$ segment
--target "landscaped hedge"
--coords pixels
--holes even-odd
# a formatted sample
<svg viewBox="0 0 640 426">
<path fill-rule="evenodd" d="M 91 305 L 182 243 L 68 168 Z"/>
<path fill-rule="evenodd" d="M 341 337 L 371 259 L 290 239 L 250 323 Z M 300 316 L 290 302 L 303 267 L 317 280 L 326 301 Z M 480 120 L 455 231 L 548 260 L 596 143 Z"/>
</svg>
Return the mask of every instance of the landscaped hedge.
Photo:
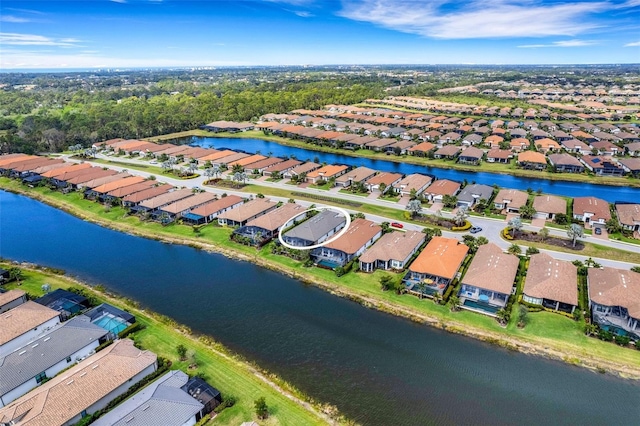
<svg viewBox="0 0 640 426">
<path fill-rule="evenodd" d="M 142 324 L 138 322 L 132 324 L 119 332 L 118 335 L 119 338 L 124 338 L 130 334 L 136 331 L 140 330 L 144 328 Z"/>
<path fill-rule="evenodd" d="M 301 192 L 292 192 L 291 195 L 295 197 L 312 199 L 340 204 L 352 207 L 360 207 L 363 205 L 357 202 L 330 197 L 318 194 L 312 194 Z"/>
<path fill-rule="evenodd" d="M 466 220 L 463 226 L 457 227 L 459 226 L 454 226 L 450 229 L 453 231 L 465 231 L 471 228 L 472 225 L 471 224 L 468 220 Z"/>
<path fill-rule="evenodd" d="M 512 240 L 514 239 L 511 235 L 508 228 L 504 228 L 502 232 L 503 239 L 504 238 L 508 240 Z"/>
</svg>

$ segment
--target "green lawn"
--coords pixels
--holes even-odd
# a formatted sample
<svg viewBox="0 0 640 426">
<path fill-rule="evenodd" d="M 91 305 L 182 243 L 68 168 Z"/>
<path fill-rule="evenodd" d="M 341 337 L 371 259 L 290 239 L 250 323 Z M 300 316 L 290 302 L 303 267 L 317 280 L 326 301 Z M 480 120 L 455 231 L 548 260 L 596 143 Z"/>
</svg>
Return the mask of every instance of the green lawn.
<svg viewBox="0 0 640 426">
<path fill-rule="evenodd" d="M 412 318 L 457 332 L 462 332 L 481 338 L 506 344 L 514 338 L 518 342 L 547 350 L 551 353 L 567 353 L 570 358 L 579 358 L 586 362 L 595 360 L 607 364 L 623 364 L 640 375 L 640 352 L 617 347 L 612 344 L 582 337 L 579 324 L 558 315 L 548 317 L 547 313 L 533 314 L 531 324 L 523 330 L 510 328 L 504 329 L 492 318 L 466 311 L 452 313 L 446 307 L 409 295 L 398 295 L 391 291 L 381 292 L 378 280 L 384 272 L 378 271 L 373 274 L 351 272 L 339 278 L 333 272 L 318 268 L 304 268 L 301 263 L 283 256 L 271 255 L 268 245 L 258 252 L 253 248 L 234 243 L 229 240 L 230 229 L 212 226 L 203 227 L 197 236 L 191 227 L 175 224 L 164 227 L 156 223 L 142 222 L 136 217 L 123 216 L 124 212 L 119 208 L 106 209 L 101 205 L 85 200 L 77 193 L 64 195 L 44 188 L 26 189 L 20 183 L 0 177 L 0 187 L 13 188 L 42 199 L 73 212 L 79 216 L 131 233 L 169 239 L 175 242 L 226 252 L 232 255 L 240 255 L 259 264 L 289 274 L 306 282 L 315 283 L 338 294 L 387 312 Z M 367 206 L 367 212 L 394 218 L 385 211 L 389 209 Z M 605 247 L 604 251 L 618 258 L 623 255 L 640 257 L 640 254 L 624 252 L 616 253 Z M 546 332 L 547 322 L 537 322 L 537 317 L 550 319 L 551 328 Z M 602 246 L 590 245 L 592 251 L 601 250 Z M 592 257 L 604 257 L 599 252 Z M 399 216 L 404 212 L 393 210 Z"/>
<path fill-rule="evenodd" d="M 256 369 L 213 341 L 203 341 L 192 335 L 179 331 L 182 327 L 151 312 L 138 309 L 122 300 L 109 297 L 104 294 L 87 287 L 99 300 L 113 304 L 130 312 L 136 316 L 137 321 L 144 325 L 145 329 L 135 333 L 132 337 L 144 347 L 163 357 L 170 359 L 173 363 L 172 368 L 179 369 L 192 374 L 196 372 L 202 373 L 208 382 L 221 391 L 223 397 L 231 395 L 237 397 L 237 404 L 225 410 L 215 419 L 207 423 L 213 425 L 237 425 L 246 421 L 256 420 L 253 403 L 258 397 L 265 396 L 269 408 L 271 418 L 262 424 L 271 425 L 310 425 L 327 423 L 320 416 L 298 404 L 269 385 L 257 375 Z M 78 286 L 63 276 L 48 273 L 44 271 L 24 270 L 24 280 L 19 287 L 15 282 L 5 286 L 9 288 L 21 288 L 34 296 L 42 295 L 41 285 L 48 282 L 52 289 Z M 199 365 L 197 371 L 188 370 L 188 362 L 180 362 L 175 349 L 180 343 L 196 352 L 196 359 Z M 272 382 L 282 383 L 277 377 L 271 377 Z M 5 269 L 11 265 L 1 264 Z"/>
</svg>

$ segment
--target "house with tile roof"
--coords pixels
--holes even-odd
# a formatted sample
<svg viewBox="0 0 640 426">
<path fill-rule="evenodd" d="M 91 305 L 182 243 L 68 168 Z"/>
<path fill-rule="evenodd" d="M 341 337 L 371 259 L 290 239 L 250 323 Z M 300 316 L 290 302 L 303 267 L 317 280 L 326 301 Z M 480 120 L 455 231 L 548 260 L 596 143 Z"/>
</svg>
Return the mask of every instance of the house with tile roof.
<svg viewBox="0 0 640 426">
<path fill-rule="evenodd" d="M 600 268 L 589 268 L 587 278 L 590 306 L 593 322 L 602 328 L 619 335 L 627 335 L 634 340 L 640 340 L 640 273 L 607 267 Z"/>
<path fill-rule="evenodd" d="M 621 177 L 624 173 L 624 169 L 615 160 L 610 157 L 604 156 L 599 156 L 585 155 L 580 160 L 585 166 L 589 170 L 598 176 L 606 176 Z"/>
<path fill-rule="evenodd" d="M 548 156 L 549 162 L 554 168 L 557 172 L 580 173 L 584 172 L 585 168 L 583 164 L 575 157 L 569 154 L 565 153 L 556 153 Z"/>
<path fill-rule="evenodd" d="M 457 182 L 446 179 L 439 179 L 431 184 L 424 192 L 424 196 L 431 202 L 441 202 L 445 195 L 455 196 L 460 190 L 461 184 Z"/>
<path fill-rule="evenodd" d="M 567 200 L 561 197 L 550 195 L 540 195 L 534 197 L 533 206 L 536 212 L 534 216 L 535 218 L 549 220 L 553 220 L 557 214 L 566 214 L 567 208 Z"/>
<path fill-rule="evenodd" d="M 584 222 L 586 226 L 597 224 L 604 224 L 611 219 L 610 205 L 607 201 L 594 197 L 575 197 L 573 203 L 573 218 L 580 221 Z"/>
<path fill-rule="evenodd" d="M 468 147 L 461 152 L 458 157 L 458 163 L 465 164 L 476 165 L 480 164 L 484 156 L 484 151 L 478 148 L 474 147 Z"/>
<path fill-rule="evenodd" d="M 17 289 L 13 289 L 6 292 L 0 292 L 0 314 L 5 312 L 26 302 L 27 298 L 26 292 Z M 1 284 L 4 278 L 0 277 L 0 282 Z"/>
<path fill-rule="evenodd" d="M 382 236 L 382 228 L 375 223 L 365 219 L 358 218 L 353 221 L 346 232 L 338 238 L 323 246 L 312 250 L 310 254 L 315 263 L 319 266 L 331 269 L 345 265 L 354 258 L 360 255 L 379 238 Z"/>
<path fill-rule="evenodd" d="M 544 170 L 547 165 L 546 156 L 539 152 L 527 150 L 518 154 L 517 163 L 522 168 L 530 170 Z"/>
<path fill-rule="evenodd" d="M 486 154 L 487 162 L 492 163 L 496 163 L 509 164 L 512 157 L 513 159 L 513 154 L 510 150 L 494 149 L 490 149 Z"/>
<path fill-rule="evenodd" d="M 404 175 L 398 173 L 388 172 L 382 172 L 367 179 L 365 182 L 366 187 L 369 192 L 376 193 L 385 193 L 393 188 L 393 186 L 401 181 Z M 381 185 L 383 185 L 384 191 L 381 191 Z"/>
<path fill-rule="evenodd" d="M 265 198 L 257 198 L 242 204 L 242 205 L 218 215 L 218 224 L 234 227 L 240 227 L 246 225 L 249 221 L 269 212 L 277 208 L 277 203 Z"/>
<path fill-rule="evenodd" d="M 424 192 L 428 188 L 432 181 L 431 177 L 426 175 L 415 173 L 406 176 L 394 185 L 393 186 L 394 191 L 398 193 L 402 196 L 409 196 L 414 189 L 417 196 L 418 196 Z"/>
<path fill-rule="evenodd" d="M 336 178 L 336 185 L 346 188 L 356 183 L 363 182 L 375 175 L 376 171 L 367 167 L 361 166 L 350 170 Z"/>
<path fill-rule="evenodd" d="M 227 195 L 229 196 L 219 198 L 193 209 L 189 212 L 183 215 L 182 219 L 186 223 L 194 225 L 205 224 L 214 220 L 221 214 L 227 211 L 240 206 L 244 203 L 244 199 L 236 195 Z"/>
<path fill-rule="evenodd" d="M 622 228 L 627 230 L 634 231 L 640 231 L 640 204 L 628 203 L 616 203 L 615 208 L 618 220 Z"/>
<path fill-rule="evenodd" d="M 461 307 L 489 315 L 495 316 L 496 312 L 506 306 L 509 296 L 513 293 L 515 278 L 518 272 L 519 262 L 518 257 L 510 254 L 504 253 L 502 249 L 493 243 L 488 243 L 479 247 L 467 271 L 461 281 L 461 287 L 459 293 Z"/>
<path fill-rule="evenodd" d="M 556 259 L 545 253 L 539 253 L 531 256 L 523 290 L 523 300 L 528 303 L 541 306 L 550 310 L 573 313 L 578 304 L 578 288 L 577 267 L 570 262 Z"/>
<path fill-rule="evenodd" d="M 306 181 L 310 183 L 314 184 L 320 181 L 324 181 L 333 178 L 337 178 L 342 175 L 346 173 L 349 169 L 349 167 L 344 165 L 327 165 L 311 171 L 307 173 L 306 177 Z"/>
<path fill-rule="evenodd" d="M 270 211 L 258 217 L 247 222 L 245 225 L 233 231 L 234 236 L 241 236 L 250 239 L 253 245 L 263 245 L 275 237 L 280 230 L 291 226 L 305 219 L 306 215 L 305 208 L 299 204 L 291 203 L 286 203 L 280 207 Z"/>
<path fill-rule="evenodd" d="M 28 301 L 0 314 L 0 355 L 3 355 L 20 347 L 47 331 L 60 322 L 60 313 L 54 310 L 41 305 L 32 301 Z"/>
<path fill-rule="evenodd" d="M 219 405 L 220 393 L 215 389 L 210 387 L 204 392 L 189 392 L 191 380 L 187 374 L 181 371 L 175 370 L 168 372 L 148 385 L 140 391 L 91 424 L 95 426 L 147 426 L 152 425 L 175 426 L 193 425 L 200 421 L 206 414 L 210 413 L 215 406 Z M 214 404 L 204 404 L 204 399 L 210 393 L 217 395 L 218 399 L 213 398 Z"/>
<path fill-rule="evenodd" d="M 17 426 L 63 426 L 75 424 L 83 418 L 103 408 L 116 397 L 124 393 L 132 386 L 157 369 L 157 356 L 149 351 L 143 351 L 135 347 L 132 340 L 122 339 L 86 359 L 30 392 L 0 409 L 0 424 L 9 424 Z"/>
<path fill-rule="evenodd" d="M 342 213 L 328 209 L 321 211 L 317 214 L 285 232 L 282 237 L 286 244 L 297 247 L 305 247 L 319 244 L 329 239 L 343 228 L 346 224 L 346 219 Z"/>
<path fill-rule="evenodd" d="M 42 382 L 54 377 L 63 370 L 93 354 L 96 348 L 107 340 L 108 331 L 91 323 L 89 318 L 83 315 L 79 315 L 63 323 L 57 324 L 51 330 L 25 345 L 0 358 L 0 407 L 5 406 L 38 386 Z"/>
<path fill-rule="evenodd" d="M 494 199 L 494 205 L 496 209 L 504 211 L 507 213 L 519 213 L 520 208 L 526 205 L 528 201 L 528 195 L 526 192 L 513 189 L 501 189 Z"/>
<path fill-rule="evenodd" d="M 409 271 L 404 278 L 403 281 L 408 291 L 428 296 L 432 296 L 436 293 L 443 294 L 456 276 L 468 253 L 468 247 L 455 239 L 435 236 L 427 245 L 414 261 L 409 266 Z"/>
<path fill-rule="evenodd" d="M 403 270 L 412 257 L 420 248 L 423 244 L 426 238 L 424 233 L 416 231 L 410 231 L 402 232 L 394 231 L 385 234 L 359 257 L 359 269 L 365 272 L 373 272 L 377 269 L 390 270 Z"/>
</svg>

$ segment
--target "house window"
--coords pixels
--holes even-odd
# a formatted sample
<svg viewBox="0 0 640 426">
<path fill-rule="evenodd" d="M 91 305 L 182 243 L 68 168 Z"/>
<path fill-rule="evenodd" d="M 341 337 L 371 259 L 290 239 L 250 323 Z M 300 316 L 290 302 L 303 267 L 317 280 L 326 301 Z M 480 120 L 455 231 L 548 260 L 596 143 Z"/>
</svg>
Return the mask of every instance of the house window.
<svg viewBox="0 0 640 426">
<path fill-rule="evenodd" d="M 84 418 L 88 416 L 88 414 L 86 410 L 83 410 L 81 413 L 81 417 Z"/>
<path fill-rule="evenodd" d="M 39 384 L 45 380 L 47 379 L 46 372 L 42 372 L 35 376 L 35 378 L 37 383 Z"/>
<path fill-rule="evenodd" d="M 71 356 L 69 356 L 66 358 L 66 362 L 69 363 L 71 362 Z"/>
</svg>

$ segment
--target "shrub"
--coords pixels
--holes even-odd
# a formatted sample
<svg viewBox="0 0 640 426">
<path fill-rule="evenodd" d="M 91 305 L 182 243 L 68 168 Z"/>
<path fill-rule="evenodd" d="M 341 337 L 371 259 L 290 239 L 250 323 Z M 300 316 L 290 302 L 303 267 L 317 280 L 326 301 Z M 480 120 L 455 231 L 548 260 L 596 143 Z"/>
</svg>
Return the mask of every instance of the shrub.
<svg viewBox="0 0 640 426">
<path fill-rule="evenodd" d="M 469 221 L 465 221 L 464 225 L 460 226 L 461 227 L 455 226 L 454 226 L 450 229 L 453 231 L 465 231 L 471 228 L 472 225 L 471 224 Z"/>
<path fill-rule="evenodd" d="M 626 346 L 630 343 L 630 339 L 628 336 L 624 336 L 616 335 L 614 339 L 615 339 L 615 343 L 621 346 Z"/>
<path fill-rule="evenodd" d="M 504 228 L 502 232 L 502 236 L 507 240 L 512 240 L 514 239 L 510 233 L 508 228 Z"/>
<path fill-rule="evenodd" d="M 118 337 L 120 338 L 124 338 L 130 334 L 134 332 L 139 330 L 144 329 L 144 327 L 141 323 L 137 322 L 136 322 L 127 327 L 118 333 Z"/>
</svg>

